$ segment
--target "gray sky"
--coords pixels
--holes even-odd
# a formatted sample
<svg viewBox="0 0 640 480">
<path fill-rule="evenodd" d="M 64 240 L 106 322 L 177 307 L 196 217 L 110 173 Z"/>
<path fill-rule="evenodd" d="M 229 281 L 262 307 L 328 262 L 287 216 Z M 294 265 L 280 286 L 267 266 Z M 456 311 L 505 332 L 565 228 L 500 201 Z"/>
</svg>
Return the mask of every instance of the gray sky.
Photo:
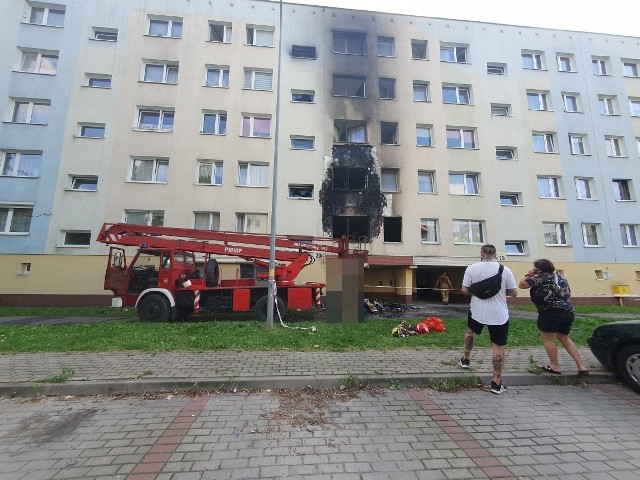
<svg viewBox="0 0 640 480">
<path fill-rule="evenodd" d="M 432 17 L 490 22 L 495 23 L 614 34 L 640 37 L 640 25 L 638 21 L 640 10 L 640 4 L 632 0 L 608 0 L 603 3 L 595 4 L 586 0 L 536 0 L 532 2 L 524 2 L 520 0 L 345 0 L 283 0 L 286 2 L 375 11 Z"/>
</svg>

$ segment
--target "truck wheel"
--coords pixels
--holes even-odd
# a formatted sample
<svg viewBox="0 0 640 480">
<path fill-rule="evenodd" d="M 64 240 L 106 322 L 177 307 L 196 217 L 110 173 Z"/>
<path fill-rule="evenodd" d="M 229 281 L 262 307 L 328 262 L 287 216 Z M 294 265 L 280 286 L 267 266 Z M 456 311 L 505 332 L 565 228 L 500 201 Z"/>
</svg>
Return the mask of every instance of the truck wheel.
<svg viewBox="0 0 640 480">
<path fill-rule="evenodd" d="M 640 393 L 640 344 L 628 346 L 620 351 L 617 357 L 617 365 L 618 373 L 622 380 L 634 390 Z"/>
<path fill-rule="evenodd" d="M 205 268 L 205 278 L 207 287 L 214 287 L 218 286 L 219 276 L 220 273 L 217 260 L 212 258 L 207 261 Z"/>
<path fill-rule="evenodd" d="M 138 315 L 140 320 L 144 322 L 164 322 L 169 321 L 171 314 L 171 310 L 170 305 L 166 297 L 160 294 L 153 293 L 147 295 L 141 299 L 138 305 Z"/>
<path fill-rule="evenodd" d="M 254 314 L 257 320 L 262 322 L 266 322 L 267 318 L 268 296 L 264 296 L 257 301 L 254 308 Z M 276 301 L 278 310 L 282 318 L 285 319 L 287 314 L 286 306 L 284 301 L 280 297 L 276 297 Z M 277 312 L 274 307 L 274 319 L 278 318 L 277 316 Z"/>
</svg>

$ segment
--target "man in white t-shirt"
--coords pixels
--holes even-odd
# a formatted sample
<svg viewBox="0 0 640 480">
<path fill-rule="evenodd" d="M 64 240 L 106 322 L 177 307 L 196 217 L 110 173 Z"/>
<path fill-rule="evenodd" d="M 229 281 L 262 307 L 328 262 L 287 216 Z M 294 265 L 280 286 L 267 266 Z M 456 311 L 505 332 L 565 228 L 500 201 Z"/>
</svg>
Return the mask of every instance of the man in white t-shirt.
<svg viewBox="0 0 640 480">
<path fill-rule="evenodd" d="M 481 333 L 486 324 L 488 328 L 493 349 L 492 360 L 493 376 L 491 384 L 491 392 L 497 394 L 505 392 L 507 388 L 502 384 L 501 377 L 504 360 L 504 347 L 507 341 L 509 324 L 509 313 L 506 301 L 506 296 L 517 296 L 517 285 L 511 270 L 505 266 L 502 275 L 502 282 L 500 291 L 492 297 L 483 300 L 472 295 L 468 317 L 468 326 L 464 340 L 464 354 L 457 363 L 463 368 L 470 368 L 470 362 L 469 358 L 474 344 L 474 335 Z M 471 294 L 468 288 L 472 284 L 490 277 L 498 273 L 499 265 L 496 258 L 496 247 L 487 243 L 481 249 L 480 253 L 481 261 L 468 266 L 464 274 L 461 291 L 466 294 Z"/>
</svg>

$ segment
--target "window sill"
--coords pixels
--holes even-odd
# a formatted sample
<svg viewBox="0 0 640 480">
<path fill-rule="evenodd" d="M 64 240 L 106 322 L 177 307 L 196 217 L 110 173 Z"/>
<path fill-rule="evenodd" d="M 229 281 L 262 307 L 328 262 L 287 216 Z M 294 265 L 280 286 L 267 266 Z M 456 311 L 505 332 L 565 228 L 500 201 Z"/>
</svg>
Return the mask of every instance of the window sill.
<svg viewBox="0 0 640 480">
<path fill-rule="evenodd" d="M 29 235 L 29 232 L 0 232 L 0 236 L 24 236 Z"/>
<path fill-rule="evenodd" d="M 380 143 L 381 147 L 382 146 L 399 147 L 401 145 L 398 143 L 391 143 L 393 144 L 385 143 Z"/>
<path fill-rule="evenodd" d="M 273 89 L 259 89 L 247 87 L 242 87 L 242 90 L 247 91 L 266 92 L 273 92 Z"/>
<path fill-rule="evenodd" d="M 94 193 L 98 192 L 97 191 L 97 189 L 95 190 L 76 189 L 75 189 L 68 187 L 64 189 L 66 190 L 64 191 L 75 192 Z"/>
<path fill-rule="evenodd" d="M 607 156 L 607 158 L 617 159 L 621 159 L 630 158 L 627 156 Z"/>
<path fill-rule="evenodd" d="M 194 185 L 199 186 L 207 187 L 211 187 L 222 186 L 222 183 L 218 184 L 204 183 L 194 183 Z"/>
<path fill-rule="evenodd" d="M 145 132 L 164 133 L 173 133 L 173 130 L 163 129 L 153 129 L 147 128 L 133 127 L 132 130 L 134 131 Z"/>
<path fill-rule="evenodd" d="M 202 86 L 206 88 L 214 88 L 229 89 L 229 86 L 215 85 L 206 85 L 206 84 Z"/>
<path fill-rule="evenodd" d="M 84 139 L 95 140 L 103 140 L 106 138 L 104 137 L 92 137 L 77 135 L 73 135 L 74 138 Z"/>
<path fill-rule="evenodd" d="M 36 72 L 24 71 L 16 70 L 12 70 L 13 73 L 17 73 L 35 75 L 52 76 L 56 76 L 56 73 L 50 73 Z"/>
<path fill-rule="evenodd" d="M 312 197 L 287 197 L 288 199 L 295 200 L 314 200 L 314 198 Z"/>
<path fill-rule="evenodd" d="M 338 55 L 344 55 L 361 56 L 365 56 L 368 54 L 366 53 L 359 53 L 343 52 L 339 52 L 333 51 L 330 53 Z"/>
<path fill-rule="evenodd" d="M 37 179 L 41 177 L 38 175 L 33 176 L 21 175 L 8 175 L 0 174 L 0 178 L 11 178 L 18 179 L 16 178 L 33 179 Z"/>
<path fill-rule="evenodd" d="M 115 43 L 117 43 L 117 40 L 116 40 L 98 39 L 90 37 L 88 40 L 98 42 Z"/>
<path fill-rule="evenodd" d="M 421 240 L 421 244 L 426 245 L 441 245 L 441 242 L 434 241 L 434 242 L 429 241 Z"/>
<path fill-rule="evenodd" d="M 604 245 L 582 245 L 586 248 L 604 248 Z"/>
<path fill-rule="evenodd" d="M 289 150 L 294 151 L 316 151 L 316 149 L 314 148 L 289 148 Z"/>
<path fill-rule="evenodd" d="M 253 188 L 257 188 L 262 189 L 269 188 L 269 186 L 265 185 L 246 185 L 236 184 L 236 187 Z"/>
<path fill-rule="evenodd" d="M 127 180 L 126 183 L 133 184 L 153 185 L 166 185 L 169 183 L 167 182 L 147 181 L 143 181 Z"/>
<path fill-rule="evenodd" d="M 29 22 L 19 22 L 22 24 L 27 25 L 31 25 L 40 27 L 44 27 L 60 29 L 64 28 L 64 26 L 50 25 L 44 24 L 40 24 Z"/>
<path fill-rule="evenodd" d="M 571 245 L 569 244 L 545 244 L 546 247 L 571 247 Z"/>
<path fill-rule="evenodd" d="M 419 195 L 421 194 L 430 195 L 435 195 L 438 193 L 436 192 L 422 192 L 418 191 Z"/>
<path fill-rule="evenodd" d="M 429 58 L 422 58 L 416 57 L 412 57 L 412 60 L 418 60 L 425 61 L 429 61 Z"/>
<path fill-rule="evenodd" d="M 226 41 L 212 40 L 210 39 L 205 42 L 209 43 L 220 44 L 225 44 L 230 45 L 231 43 L 230 41 Z"/>
<path fill-rule="evenodd" d="M 416 147 L 421 148 L 434 148 L 434 146 L 432 145 L 421 145 L 417 144 Z"/>
<path fill-rule="evenodd" d="M 142 80 L 138 80 L 139 83 L 151 84 L 166 85 L 176 85 L 179 83 L 161 82 L 152 81 Z"/>
<path fill-rule="evenodd" d="M 264 45 L 250 44 L 244 43 L 245 46 L 254 47 L 271 48 L 275 48 L 274 45 Z"/>
<path fill-rule="evenodd" d="M 48 126 L 48 123 L 38 123 L 24 122 L 4 121 L 3 122 L 3 123 L 8 124 L 22 125 L 39 126 Z"/>
<path fill-rule="evenodd" d="M 160 35 L 152 35 L 147 33 L 147 34 L 142 35 L 145 37 L 154 38 L 163 38 L 167 39 L 178 40 L 182 39 L 182 37 L 176 37 Z"/>
<path fill-rule="evenodd" d="M 240 135 L 241 139 L 242 138 L 261 139 L 268 140 L 272 138 L 271 135 L 267 136 L 254 136 Z"/>
<path fill-rule="evenodd" d="M 226 136 L 226 131 L 225 133 L 207 132 L 200 131 L 199 133 L 202 135 L 211 136 Z"/>
<path fill-rule="evenodd" d="M 384 101 L 389 100 L 397 100 L 397 98 L 395 97 L 381 97 L 378 99 Z"/>
<path fill-rule="evenodd" d="M 113 88 L 111 87 L 94 86 L 88 85 L 81 85 L 82 88 L 102 89 L 107 90 Z"/>
</svg>

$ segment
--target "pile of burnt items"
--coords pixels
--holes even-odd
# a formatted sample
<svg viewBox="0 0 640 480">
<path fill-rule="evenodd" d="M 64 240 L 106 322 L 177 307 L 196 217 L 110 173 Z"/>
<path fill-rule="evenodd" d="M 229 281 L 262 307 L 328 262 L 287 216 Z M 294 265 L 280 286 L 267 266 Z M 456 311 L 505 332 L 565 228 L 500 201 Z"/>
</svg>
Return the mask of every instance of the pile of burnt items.
<svg viewBox="0 0 640 480">
<path fill-rule="evenodd" d="M 365 314 L 374 315 L 380 314 L 383 316 L 400 316 L 412 306 L 406 305 L 396 302 L 382 303 L 377 300 L 371 300 L 365 297 L 363 304 Z"/>
</svg>

